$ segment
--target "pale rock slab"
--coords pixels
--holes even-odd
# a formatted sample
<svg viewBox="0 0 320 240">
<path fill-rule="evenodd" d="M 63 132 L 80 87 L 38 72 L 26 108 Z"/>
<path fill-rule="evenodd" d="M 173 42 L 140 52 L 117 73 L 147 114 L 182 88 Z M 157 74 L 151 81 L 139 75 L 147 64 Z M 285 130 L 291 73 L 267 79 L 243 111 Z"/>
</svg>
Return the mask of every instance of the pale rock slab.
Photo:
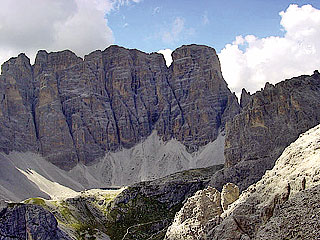
<svg viewBox="0 0 320 240">
<path fill-rule="evenodd" d="M 189 239 L 187 240 L 201 239 L 205 226 L 210 218 L 212 226 L 212 222 L 216 224 L 219 222 L 219 217 L 222 212 L 221 201 L 221 196 L 220 192 L 215 189 L 211 187 L 195 192 L 195 195 L 189 198 L 182 208 L 176 215 L 173 223 L 168 229 L 166 235 L 165 240 L 176 240 Z"/>
<path fill-rule="evenodd" d="M 228 209 L 228 206 L 238 199 L 240 194 L 239 187 L 232 183 L 226 183 L 228 184 L 224 185 L 221 194 L 221 204 L 224 212 L 225 211 Z"/>
</svg>

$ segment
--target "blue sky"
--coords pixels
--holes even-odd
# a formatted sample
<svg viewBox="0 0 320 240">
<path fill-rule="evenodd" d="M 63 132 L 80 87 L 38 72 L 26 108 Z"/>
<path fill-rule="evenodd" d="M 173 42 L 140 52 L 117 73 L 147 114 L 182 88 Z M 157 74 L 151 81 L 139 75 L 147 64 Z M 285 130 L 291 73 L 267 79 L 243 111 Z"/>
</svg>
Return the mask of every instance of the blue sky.
<svg viewBox="0 0 320 240">
<path fill-rule="evenodd" d="M 208 45 L 213 47 L 219 52 L 227 43 L 231 43 L 237 35 L 247 35 L 252 34 L 260 38 L 270 36 L 283 36 L 284 32 L 281 29 L 279 12 L 287 9 L 290 4 L 295 3 L 299 5 L 310 4 L 317 8 L 320 8 L 320 0 L 311 1 L 263 0 L 228 0 L 226 1 L 216 0 L 144 0 L 138 3 L 131 3 L 127 6 L 118 8 L 118 10 L 112 11 L 107 15 L 108 23 L 114 34 L 115 44 L 131 48 L 136 48 L 148 52 L 158 51 L 160 49 L 170 48 L 174 49 L 184 44 L 196 43 Z M 180 24 L 181 31 L 170 37 L 165 38 L 164 36 L 172 31 L 174 24 Z"/>
<path fill-rule="evenodd" d="M 162 52 L 170 65 L 170 55 L 173 50 L 182 45 L 194 43 L 207 45 L 216 48 L 221 64 L 222 73 L 230 89 L 239 95 L 243 87 L 251 92 L 255 92 L 264 86 L 266 82 L 276 83 L 285 79 L 304 74 L 312 74 L 313 70 L 320 69 L 320 0 L 299 0 L 295 1 L 281 0 L 130 0 L 1 0 L 0 17 L 0 64 L 22 52 L 26 53 L 33 63 L 38 49 L 44 49 L 48 51 L 60 51 L 68 48 L 81 57 L 97 49 L 103 50 L 112 44 L 116 44 L 128 48 L 134 48 L 147 52 Z"/>
</svg>

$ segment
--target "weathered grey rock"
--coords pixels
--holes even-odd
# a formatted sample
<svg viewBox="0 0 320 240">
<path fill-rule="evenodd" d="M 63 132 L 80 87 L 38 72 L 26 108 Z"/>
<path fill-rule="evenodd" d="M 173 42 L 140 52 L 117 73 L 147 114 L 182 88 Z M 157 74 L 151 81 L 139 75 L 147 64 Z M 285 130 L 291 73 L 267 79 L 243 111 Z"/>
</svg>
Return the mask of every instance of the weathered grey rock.
<svg viewBox="0 0 320 240">
<path fill-rule="evenodd" d="M 49 54 L 44 51 L 39 51 L 36 58 L 34 67 L 34 76 L 37 88 L 35 89 L 36 93 L 35 117 L 38 136 L 40 144 L 40 152 L 51 162 L 67 170 L 76 165 L 78 161 L 77 153 L 74 144 L 72 135 L 68 125 L 66 117 L 63 110 L 63 105 L 60 75 L 64 69 L 71 69 L 83 61 L 70 51 L 65 51 L 57 53 L 53 53 Z"/>
<path fill-rule="evenodd" d="M 249 104 L 250 100 L 250 92 L 247 92 L 243 87 L 240 100 L 240 107 L 243 108 L 244 108 Z"/>
<path fill-rule="evenodd" d="M 20 54 L 17 58 L 12 58 L 2 65 L 2 73 L 0 77 L 0 150 L 7 153 L 12 150 L 25 151 L 27 150 L 38 151 L 38 145 L 35 128 L 35 121 L 33 108 L 34 104 L 34 91 L 32 73 L 32 67 L 28 58 L 24 54 Z"/>
<path fill-rule="evenodd" d="M 313 75 L 309 76 L 305 75 L 281 82 L 275 85 L 270 84 L 266 84 L 265 88 L 250 96 L 243 90 L 241 104 L 243 107 L 242 112 L 231 121 L 226 124 L 225 157 L 226 158 L 225 169 L 214 176 L 210 184 L 220 190 L 225 182 L 232 182 L 238 185 L 241 191 L 260 179 L 264 174 L 266 169 L 271 169 L 274 165 L 275 160 L 279 157 L 282 152 L 291 142 L 295 141 L 300 134 L 320 123 L 320 74 L 316 71 Z"/>
<path fill-rule="evenodd" d="M 286 202 L 275 210 L 273 215 L 266 224 L 259 229 L 254 239 L 256 240 L 260 240 L 277 239 L 281 240 L 288 239 L 306 239 L 311 240 L 320 238 L 320 191 L 320 185 L 311 188 L 300 192 L 294 195 Z"/>
<path fill-rule="evenodd" d="M 55 239 L 59 240 L 63 239 L 67 240 L 71 239 L 70 237 L 58 228 L 57 222 L 53 215 L 39 206 L 34 205 L 16 204 L 10 204 L 14 206 L 6 205 L 0 212 L 0 240 L 27 239 L 37 239 L 41 240 L 50 239 L 50 240 Z"/>
<path fill-rule="evenodd" d="M 168 240 L 173 240 L 186 239 L 190 240 L 203 239 L 205 232 L 206 226 L 210 219 L 212 221 L 207 225 L 211 227 L 219 223 L 220 216 L 223 211 L 221 205 L 221 195 L 219 191 L 211 187 L 206 188 L 206 189 L 196 192 L 194 196 L 190 197 L 183 206 L 181 210 L 175 215 L 174 221 L 167 231 L 165 239 Z"/>
<path fill-rule="evenodd" d="M 262 179 L 242 193 L 238 200 L 231 205 L 226 212 L 221 215 L 223 221 L 218 227 L 212 228 L 210 232 L 207 236 L 208 239 L 277 239 L 315 239 L 319 238 L 319 217 L 317 216 L 319 199 L 320 163 L 319 159 L 320 155 L 320 124 L 304 134 L 296 141 L 288 147 L 277 161 L 273 169 L 266 172 Z"/>
<path fill-rule="evenodd" d="M 203 239 L 218 240 L 240 239 L 244 240 L 255 239 L 319 239 L 319 218 L 317 214 L 319 212 L 320 168 L 320 125 L 319 125 L 300 136 L 300 138 L 288 147 L 277 161 L 273 169 L 267 172 L 260 181 L 250 187 L 240 195 L 239 199 L 229 205 L 229 207 L 221 206 L 218 212 L 216 207 L 210 210 L 210 202 L 204 200 L 211 196 L 207 193 L 214 188 L 209 187 L 205 190 L 198 192 L 185 203 L 183 207 L 176 215 L 173 223 L 168 229 L 166 235 L 166 239 L 174 240 L 183 239 Z M 230 203 L 234 200 L 234 196 L 239 194 L 239 189 L 232 184 L 225 184 L 221 195 L 222 205 L 226 199 L 229 203 L 227 196 L 231 196 Z M 214 193 L 219 193 L 215 188 Z M 222 214 L 222 208 L 226 209 Z M 219 196 L 219 207 L 220 205 L 220 193 Z"/>
<path fill-rule="evenodd" d="M 235 96 L 229 90 L 226 83 L 222 77 L 219 59 L 214 49 L 206 46 L 190 45 L 188 46 L 183 46 L 177 49 L 172 53 L 173 61 L 170 67 L 169 72 L 168 83 L 173 92 L 173 97 L 171 105 L 171 111 L 169 119 L 163 119 L 164 122 L 169 122 L 169 128 L 166 137 L 170 136 L 170 131 L 176 139 L 182 142 L 192 150 L 209 142 L 215 140 L 219 132 L 224 126 L 225 122 L 239 112 L 239 105 Z"/>
<path fill-rule="evenodd" d="M 81 59 L 69 50 L 51 53 L 39 51 L 36 57 L 35 64 L 31 66 L 28 58 L 23 54 L 9 60 L 3 65 L 0 80 L 0 150 L 8 152 L 13 150 L 39 152 L 51 162 L 64 169 L 69 170 L 79 162 L 91 164 L 105 155 L 106 151 L 114 151 L 123 148 L 129 148 L 142 141 L 155 130 L 165 141 L 175 137 L 192 151 L 217 138 L 219 131 L 224 129 L 225 122 L 239 112 L 239 105 L 235 96 L 231 93 L 222 77 L 218 58 L 214 49 L 204 46 L 191 45 L 181 47 L 173 52 L 173 65 L 167 69 L 163 55 L 155 53 L 148 54 L 137 50 L 131 50 L 116 46 L 111 46 L 105 50 L 93 52 Z"/>
<path fill-rule="evenodd" d="M 224 185 L 221 194 L 221 204 L 223 211 L 227 210 L 229 205 L 231 204 L 239 198 L 239 187 L 232 183 L 226 183 L 228 184 Z"/>
</svg>

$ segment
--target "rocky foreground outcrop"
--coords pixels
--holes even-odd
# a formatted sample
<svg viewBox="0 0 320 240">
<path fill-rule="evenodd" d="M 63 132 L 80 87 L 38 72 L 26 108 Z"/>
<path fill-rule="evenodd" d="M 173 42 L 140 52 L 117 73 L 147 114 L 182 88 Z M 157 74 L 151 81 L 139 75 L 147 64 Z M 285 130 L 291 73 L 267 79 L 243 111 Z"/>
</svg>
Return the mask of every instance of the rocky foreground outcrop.
<svg viewBox="0 0 320 240">
<path fill-rule="evenodd" d="M 210 213 L 203 214 L 197 218 L 202 218 L 202 223 L 198 230 L 191 233 L 189 235 L 201 236 L 201 239 L 252 239 L 256 240 L 267 239 L 320 239 L 320 219 L 319 210 L 320 188 L 320 124 L 300 136 L 298 140 L 285 149 L 272 170 L 266 172 L 262 179 L 255 184 L 252 185 L 240 195 L 239 199 L 229 206 L 227 210 L 220 215 L 221 220 L 217 222 L 217 215 L 210 219 Z M 183 228 L 197 230 L 192 226 L 197 226 L 198 222 L 194 220 L 195 214 L 189 214 L 183 218 L 189 220 L 189 228 Z M 170 230 L 174 225 L 172 225 L 167 232 L 167 239 L 181 239 Z M 199 200 L 192 205 L 195 209 L 201 201 Z M 174 222 L 178 221 L 181 217 L 178 213 L 175 218 Z M 192 201 L 188 200 L 184 207 Z M 188 231 L 182 233 L 188 235 Z M 205 204 L 200 206 L 204 208 Z M 205 228 L 206 231 L 201 231 Z M 203 191 L 209 191 L 209 189 Z"/>
<path fill-rule="evenodd" d="M 24 239 L 61 240 L 72 240 L 68 235 L 58 228 L 58 224 L 52 213 L 49 212 L 40 206 L 35 205 L 7 203 L 3 201 L 0 201 L 0 239 L 3 240 Z"/>
<path fill-rule="evenodd" d="M 240 103 L 242 108 L 241 113 L 236 116 L 233 120 L 228 122 L 226 126 L 225 151 L 225 169 L 216 174 L 211 181 L 211 186 L 221 189 L 226 182 L 232 182 L 238 185 L 240 190 L 244 190 L 250 185 L 258 181 L 262 177 L 266 170 L 273 167 L 276 160 L 287 146 L 298 138 L 299 134 L 304 132 L 320 123 L 320 74 L 316 70 L 312 76 L 304 75 L 280 82 L 275 85 L 267 83 L 263 89 L 252 95 L 243 90 Z"/>
<path fill-rule="evenodd" d="M 180 47 L 173 52 L 173 64 L 168 69 L 162 55 L 155 53 L 148 54 L 137 50 L 131 50 L 112 45 L 103 51 L 95 51 L 81 59 L 70 51 L 48 53 L 42 50 L 38 52 L 34 65 L 31 65 L 29 59 L 23 54 L 9 60 L 2 65 L 2 73 L 0 77 L 0 150 L 8 153 L 13 150 L 39 152 L 51 162 L 64 169 L 69 170 L 79 162 L 90 165 L 110 151 L 131 147 L 143 140 L 155 130 L 165 140 L 175 138 L 186 146 L 189 151 L 193 151 L 217 138 L 219 131 L 223 130 L 226 122 L 239 112 L 239 105 L 235 96 L 230 91 L 222 76 L 219 61 L 214 49 L 206 46 L 191 45 Z"/>
<path fill-rule="evenodd" d="M 203 190 L 199 190 L 196 194 L 188 199 L 179 212 L 175 216 L 174 221 L 167 231 L 166 235 L 165 240 L 188 240 L 203 239 L 206 235 L 206 233 L 221 222 L 220 216 L 227 207 L 236 200 L 238 199 L 239 195 L 239 190 L 237 186 L 231 183 L 227 183 L 229 184 L 224 185 L 222 193 L 215 189 L 209 186 L 209 187 Z"/>
</svg>

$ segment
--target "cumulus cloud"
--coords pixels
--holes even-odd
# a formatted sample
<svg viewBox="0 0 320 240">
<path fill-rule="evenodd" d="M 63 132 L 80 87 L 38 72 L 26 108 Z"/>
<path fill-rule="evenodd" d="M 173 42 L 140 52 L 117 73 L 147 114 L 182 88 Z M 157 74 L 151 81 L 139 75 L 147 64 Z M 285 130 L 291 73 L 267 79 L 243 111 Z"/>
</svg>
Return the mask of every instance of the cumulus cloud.
<svg viewBox="0 0 320 240">
<path fill-rule="evenodd" d="M 20 52 L 24 52 L 33 59 L 38 49 L 45 49 L 49 51 L 56 51 L 65 49 L 69 49 L 82 56 L 96 49 L 103 49 L 114 42 L 112 31 L 107 24 L 106 14 L 120 6 L 128 4 L 131 2 L 138 2 L 141 0 L 48 0 L 2 0 L 0 11 L 0 65 L 10 57 L 18 55 Z"/>
<path fill-rule="evenodd" d="M 310 74 L 315 70 L 320 68 L 320 10 L 314 8 L 310 5 L 305 5 L 301 7 L 297 5 L 291 5 L 284 11 L 280 12 L 281 20 L 280 24 L 285 32 L 284 37 L 276 36 L 272 36 L 264 38 L 259 38 L 253 35 L 241 36 L 237 36 L 234 42 L 226 45 L 219 55 L 223 74 L 231 90 L 236 92 L 238 97 L 243 87 L 252 93 L 263 87 L 266 82 L 275 83 L 283 80 L 289 78 L 303 74 Z"/>
<path fill-rule="evenodd" d="M 167 66 L 169 67 L 171 65 L 172 61 L 172 55 L 171 55 L 173 51 L 170 49 L 162 49 L 164 50 L 159 50 L 158 53 L 160 53 L 164 56 L 166 63 Z"/>
</svg>

